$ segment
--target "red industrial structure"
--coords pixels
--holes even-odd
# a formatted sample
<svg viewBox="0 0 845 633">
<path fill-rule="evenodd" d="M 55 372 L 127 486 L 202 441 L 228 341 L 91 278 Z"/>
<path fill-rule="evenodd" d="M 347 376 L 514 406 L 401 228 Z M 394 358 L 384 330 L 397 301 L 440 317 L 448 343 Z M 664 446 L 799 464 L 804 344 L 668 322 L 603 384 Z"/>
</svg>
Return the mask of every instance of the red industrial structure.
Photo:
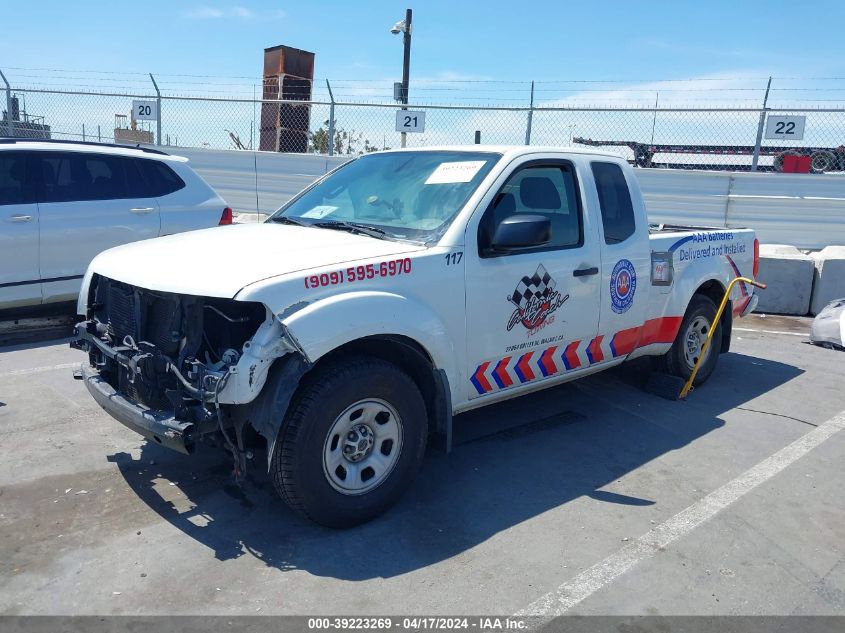
<svg viewBox="0 0 845 633">
<path fill-rule="evenodd" d="M 259 149 L 267 151 L 305 153 L 308 149 L 310 122 L 310 106 L 306 104 L 300 105 L 287 103 L 275 104 L 266 102 L 280 99 L 285 101 L 292 100 L 310 101 L 312 94 L 315 54 L 310 52 L 282 45 L 264 49 L 263 90 L 259 136 Z"/>
</svg>

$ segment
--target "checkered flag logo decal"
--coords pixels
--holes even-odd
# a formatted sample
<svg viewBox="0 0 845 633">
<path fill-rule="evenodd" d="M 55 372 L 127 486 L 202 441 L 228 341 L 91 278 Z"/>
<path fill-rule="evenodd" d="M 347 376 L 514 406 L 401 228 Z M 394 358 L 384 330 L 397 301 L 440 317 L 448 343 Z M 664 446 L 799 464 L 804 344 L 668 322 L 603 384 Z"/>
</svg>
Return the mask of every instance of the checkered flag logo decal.
<svg viewBox="0 0 845 633">
<path fill-rule="evenodd" d="M 554 312 L 568 300 L 569 295 L 563 296 L 556 289 L 556 284 L 554 280 L 541 263 L 531 277 L 524 276 L 518 283 L 512 294 L 507 300 L 517 307 L 509 319 L 507 325 L 507 331 L 511 330 L 517 323 L 521 323 L 525 328 L 531 331 L 541 326 L 546 322 L 546 318 Z"/>
<path fill-rule="evenodd" d="M 532 277 L 524 276 L 517 285 L 510 300 L 514 304 L 521 310 L 525 310 L 530 303 L 532 298 L 536 297 L 541 300 L 547 300 L 554 290 L 556 285 L 554 280 L 541 263 Z"/>
</svg>

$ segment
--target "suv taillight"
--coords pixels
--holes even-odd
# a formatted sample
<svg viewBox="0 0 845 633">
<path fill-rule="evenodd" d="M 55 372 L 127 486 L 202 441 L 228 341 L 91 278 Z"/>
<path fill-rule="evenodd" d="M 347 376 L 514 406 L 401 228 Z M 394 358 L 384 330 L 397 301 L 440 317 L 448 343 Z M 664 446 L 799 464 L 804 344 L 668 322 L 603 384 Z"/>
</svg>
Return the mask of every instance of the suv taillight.
<svg viewBox="0 0 845 633">
<path fill-rule="evenodd" d="M 229 225 L 233 224 L 233 212 L 231 208 L 227 207 L 223 209 L 218 225 L 222 226 L 223 225 Z"/>
<path fill-rule="evenodd" d="M 759 269 L 759 240 L 755 238 L 753 245 L 753 277 L 756 279 Z"/>
</svg>

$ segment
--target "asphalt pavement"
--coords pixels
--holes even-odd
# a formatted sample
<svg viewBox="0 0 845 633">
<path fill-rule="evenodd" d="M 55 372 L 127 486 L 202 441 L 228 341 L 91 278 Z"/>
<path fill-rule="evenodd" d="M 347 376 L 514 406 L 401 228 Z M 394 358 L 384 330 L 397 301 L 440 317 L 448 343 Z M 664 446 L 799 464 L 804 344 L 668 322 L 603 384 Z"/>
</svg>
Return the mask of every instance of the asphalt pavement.
<svg viewBox="0 0 845 633">
<path fill-rule="evenodd" d="M 731 353 L 722 356 L 713 378 L 683 402 L 663 400 L 644 391 L 644 363 L 636 363 L 457 417 L 455 451 L 429 450 L 420 477 L 396 507 L 374 522 L 348 531 L 327 530 L 300 518 L 275 497 L 258 456 L 243 486 L 231 482 L 229 456 L 210 449 L 189 457 L 150 445 L 102 412 L 70 373 L 83 357 L 60 339 L 0 347 L 0 614 L 338 614 L 473 614 L 734 615 L 845 614 L 845 445 L 844 420 L 845 353 L 812 346 L 806 340 L 809 319 L 770 320 L 753 316 L 738 323 Z"/>
</svg>

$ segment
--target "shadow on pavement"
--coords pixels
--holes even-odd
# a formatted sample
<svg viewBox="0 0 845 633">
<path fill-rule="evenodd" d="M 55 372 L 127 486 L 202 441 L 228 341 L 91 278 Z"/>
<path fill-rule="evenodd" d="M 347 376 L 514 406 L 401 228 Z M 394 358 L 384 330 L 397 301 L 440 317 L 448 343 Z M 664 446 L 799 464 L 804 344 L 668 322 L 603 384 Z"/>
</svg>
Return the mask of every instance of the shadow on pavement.
<svg viewBox="0 0 845 633">
<path fill-rule="evenodd" d="M 193 539 L 213 550 L 219 560 L 233 559 L 248 553 L 279 570 L 301 569 L 315 575 L 350 580 L 395 576 L 443 561 L 469 549 L 511 527 L 582 496 L 613 504 L 650 505 L 659 502 L 660 489 L 654 489 L 655 499 L 641 499 L 599 490 L 627 473 L 722 426 L 721 414 L 795 378 L 803 371 L 789 365 L 738 354 L 726 354 L 709 383 L 695 392 L 687 402 L 670 402 L 639 391 L 648 374 L 647 358 L 600 374 L 456 417 L 457 445 L 451 455 L 429 450 L 420 475 L 400 502 L 384 516 L 368 524 L 342 532 L 322 528 L 294 514 L 275 495 L 264 468 L 265 454 L 256 455 L 249 479 L 240 487 L 231 483 L 229 456 L 209 449 L 189 458 L 147 443 L 138 461 L 123 453 L 111 456 L 129 485 L 152 510 Z M 161 476 L 175 482 L 194 507 L 190 511 L 164 500 L 154 486 Z"/>
</svg>

